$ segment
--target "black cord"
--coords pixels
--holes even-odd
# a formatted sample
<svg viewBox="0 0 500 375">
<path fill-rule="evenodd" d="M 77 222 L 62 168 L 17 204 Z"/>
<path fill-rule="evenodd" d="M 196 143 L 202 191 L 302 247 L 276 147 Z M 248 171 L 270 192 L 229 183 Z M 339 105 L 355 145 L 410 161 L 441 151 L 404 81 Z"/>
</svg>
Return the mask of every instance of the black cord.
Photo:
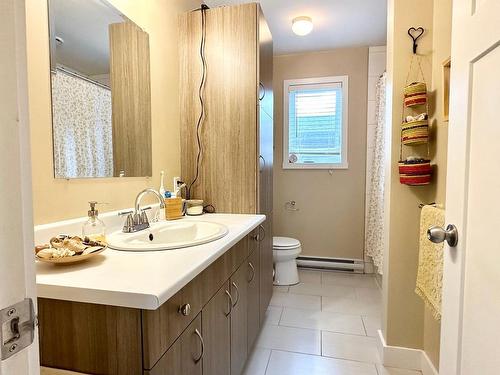
<svg viewBox="0 0 500 375">
<path fill-rule="evenodd" d="M 196 161 L 196 170 L 195 177 L 188 187 L 186 195 L 186 199 L 191 199 L 191 190 L 193 186 L 199 178 L 200 170 L 200 165 L 202 150 L 201 135 L 200 133 L 202 124 L 205 117 L 205 113 L 204 92 L 207 75 L 207 65 L 205 56 L 206 36 L 206 10 L 210 8 L 204 4 L 202 4 L 200 10 L 201 10 L 202 32 L 200 47 L 200 56 L 202 63 L 202 77 L 198 91 L 198 95 L 201 107 L 200 115 L 197 122 L 196 131 L 198 151 Z"/>
</svg>

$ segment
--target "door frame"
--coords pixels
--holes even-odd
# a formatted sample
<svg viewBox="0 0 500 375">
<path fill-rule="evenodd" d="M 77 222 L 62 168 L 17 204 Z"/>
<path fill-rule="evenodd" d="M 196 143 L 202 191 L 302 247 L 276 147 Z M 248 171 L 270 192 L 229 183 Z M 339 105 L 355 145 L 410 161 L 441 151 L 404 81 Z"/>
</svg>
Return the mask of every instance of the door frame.
<svg viewBox="0 0 500 375">
<path fill-rule="evenodd" d="M 33 251 L 34 246 L 31 163 L 27 71 L 26 8 L 25 0 L 1 0 L 0 5 L 0 79 L 3 83 L 0 87 L 0 121 L 4 138 L 0 140 L 0 205 L 3 209 L 0 218 L 0 256 L 8 261 L 0 262 L 0 310 L 28 298 L 32 299 L 36 309 L 36 275 Z M 38 346 L 38 333 L 36 328 L 33 344 L 0 363 L 0 375 L 15 374 L 25 374 L 34 375 L 40 373 Z"/>
</svg>

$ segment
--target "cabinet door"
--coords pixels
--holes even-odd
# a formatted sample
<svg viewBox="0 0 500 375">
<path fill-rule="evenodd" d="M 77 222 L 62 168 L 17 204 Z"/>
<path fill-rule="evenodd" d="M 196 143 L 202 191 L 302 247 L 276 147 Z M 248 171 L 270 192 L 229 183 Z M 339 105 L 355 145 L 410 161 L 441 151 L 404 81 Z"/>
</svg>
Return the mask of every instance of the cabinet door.
<svg viewBox="0 0 500 375">
<path fill-rule="evenodd" d="M 215 295 L 202 310 L 202 334 L 205 344 L 205 351 L 203 359 L 203 375 L 230 375 L 230 315 L 232 307 L 230 299 L 230 291 L 229 282 L 225 282 Z"/>
<path fill-rule="evenodd" d="M 259 288 L 260 282 L 260 263 L 258 246 L 250 255 L 246 264 L 248 271 L 247 279 L 248 281 L 248 303 L 247 309 L 248 313 L 247 336 L 247 341 L 248 353 L 250 353 L 257 337 L 259 333 L 260 325 L 260 320 L 259 316 L 260 312 L 260 292 Z"/>
<path fill-rule="evenodd" d="M 162 357 L 158 363 L 150 370 L 145 370 L 144 375 L 202 375 L 202 360 L 205 354 L 203 339 L 201 333 L 201 314 L 199 314 L 176 341 Z"/>
<path fill-rule="evenodd" d="M 233 308 L 231 314 L 231 375 L 240 375 L 244 367 L 248 355 L 247 340 L 248 308 L 248 271 L 247 264 L 245 261 L 234 274 L 231 278 L 231 293 L 233 297 Z"/>
<path fill-rule="evenodd" d="M 265 314 L 271 299 L 273 291 L 273 261 L 272 238 L 272 230 L 271 226 L 272 220 L 272 213 L 269 213 L 265 222 L 262 224 L 259 236 L 260 242 L 259 250 L 260 254 L 260 318 L 261 326 L 265 316 Z"/>
</svg>

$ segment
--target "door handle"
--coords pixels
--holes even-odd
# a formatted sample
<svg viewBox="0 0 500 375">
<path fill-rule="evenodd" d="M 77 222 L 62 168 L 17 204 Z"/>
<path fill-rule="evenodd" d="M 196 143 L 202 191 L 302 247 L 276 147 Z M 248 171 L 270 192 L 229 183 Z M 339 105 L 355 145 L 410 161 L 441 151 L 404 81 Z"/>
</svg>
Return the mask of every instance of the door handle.
<svg viewBox="0 0 500 375">
<path fill-rule="evenodd" d="M 263 172 L 266 168 L 266 162 L 265 158 L 261 155 L 259 155 L 259 159 L 262 160 L 263 164 L 262 169 L 259 170 L 259 172 Z"/>
<path fill-rule="evenodd" d="M 230 292 L 227 290 L 225 290 L 225 294 L 228 296 L 229 300 L 229 310 L 225 315 L 227 318 L 231 313 L 234 305 L 233 303 L 233 299 Z"/>
<path fill-rule="evenodd" d="M 248 265 L 250 269 L 252 272 L 251 277 L 248 281 L 248 283 L 250 283 L 254 280 L 255 276 L 255 268 L 253 264 L 251 263 L 253 262 L 248 262 Z"/>
<path fill-rule="evenodd" d="M 259 225 L 259 228 L 258 241 L 261 242 L 266 238 L 266 231 L 264 226 L 263 225 Z M 262 229 L 263 234 L 264 235 L 260 236 L 260 231 Z"/>
<path fill-rule="evenodd" d="M 261 82 L 259 82 L 259 101 L 262 101 L 265 97 L 266 93 L 264 84 Z"/>
<path fill-rule="evenodd" d="M 232 286 L 236 289 L 236 300 L 234 301 L 233 308 L 238 304 L 240 297 L 239 289 L 235 282 L 232 282 Z"/>
<path fill-rule="evenodd" d="M 197 363 L 202 359 L 204 355 L 205 347 L 204 340 L 201 334 L 198 329 L 195 329 L 194 334 L 199 338 L 201 346 L 201 352 L 199 357 L 195 359 L 194 360 L 195 363 Z"/>
<path fill-rule="evenodd" d="M 458 231 L 455 225 L 449 224 L 446 228 L 446 230 L 438 226 L 434 226 L 429 228 L 427 232 L 427 236 L 430 241 L 434 243 L 441 243 L 446 241 L 450 247 L 456 247 L 458 243 Z"/>
</svg>

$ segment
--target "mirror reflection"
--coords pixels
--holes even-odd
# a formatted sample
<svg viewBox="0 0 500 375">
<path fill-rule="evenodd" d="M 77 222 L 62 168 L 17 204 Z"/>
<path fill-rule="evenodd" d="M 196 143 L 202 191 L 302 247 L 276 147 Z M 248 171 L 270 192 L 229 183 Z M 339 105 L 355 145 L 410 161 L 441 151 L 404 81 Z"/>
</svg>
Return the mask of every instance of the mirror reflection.
<svg viewBox="0 0 500 375">
<path fill-rule="evenodd" d="M 151 124 L 150 101 L 149 38 L 145 32 L 105 1 L 98 0 L 49 0 L 50 18 L 51 68 L 53 131 L 54 173 L 56 178 L 127 177 L 151 176 Z"/>
</svg>

